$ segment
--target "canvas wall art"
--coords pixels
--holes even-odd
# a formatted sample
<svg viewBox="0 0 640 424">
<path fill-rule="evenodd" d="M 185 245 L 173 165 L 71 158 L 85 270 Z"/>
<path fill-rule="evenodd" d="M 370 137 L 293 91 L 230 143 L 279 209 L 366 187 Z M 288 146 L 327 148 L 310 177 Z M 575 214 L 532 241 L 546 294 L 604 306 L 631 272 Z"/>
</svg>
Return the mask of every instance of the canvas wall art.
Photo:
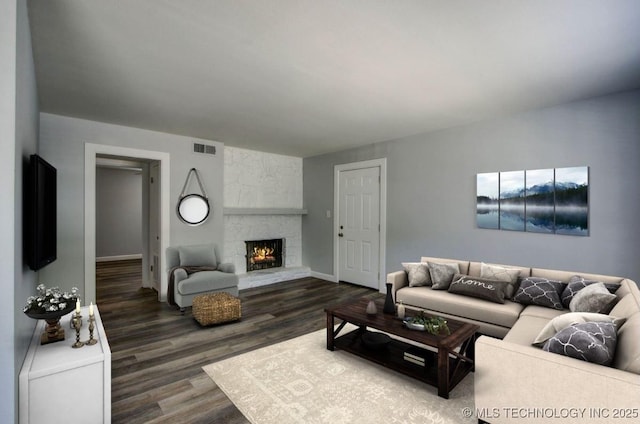
<svg viewBox="0 0 640 424">
<path fill-rule="evenodd" d="M 477 174 L 477 210 L 476 214 L 477 224 L 479 228 L 495 229 L 499 229 L 499 172 L 485 173 Z"/>
<path fill-rule="evenodd" d="M 556 191 L 555 200 L 555 222 L 557 234 L 576 235 L 584 236 L 588 235 L 588 192 L 589 178 L 588 167 L 583 167 L 561 168 L 556 169 L 555 182 Z"/>
<path fill-rule="evenodd" d="M 524 200 L 525 182 L 525 171 L 511 171 L 509 172 L 500 172 L 500 180 L 499 178 L 500 192 L 499 209 L 500 229 L 506 230 L 521 231 L 525 231 L 525 204 Z"/>
<path fill-rule="evenodd" d="M 484 173 L 477 174 L 476 179 L 477 192 L 476 197 L 476 219 L 478 228 L 495 229 L 540 233 L 588 236 L 588 202 L 589 168 L 585 166 L 575 167 Z"/>
<path fill-rule="evenodd" d="M 555 197 L 554 169 L 542 169 L 538 170 L 526 170 L 526 177 L 525 199 L 526 207 L 526 231 L 530 232 L 549 233 L 554 233 L 555 229 L 555 217 L 554 213 Z"/>
</svg>

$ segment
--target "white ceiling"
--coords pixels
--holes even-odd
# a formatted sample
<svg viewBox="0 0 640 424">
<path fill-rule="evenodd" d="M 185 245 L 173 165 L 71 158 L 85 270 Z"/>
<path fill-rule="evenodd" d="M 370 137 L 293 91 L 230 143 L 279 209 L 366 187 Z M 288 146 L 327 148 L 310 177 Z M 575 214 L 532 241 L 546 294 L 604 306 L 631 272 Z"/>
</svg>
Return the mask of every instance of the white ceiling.
<svg viewBox="0 0 640 424">
<path fill-rule="evenodd" d="M 303 157 L 349 148 L 606 94 L 640 88 L 640 1 L 636 0 L 367 0 L 119 0 L 30 0 L 29 7 L 40 111 L 220 141 L 232 146 Z"/>
</svg>

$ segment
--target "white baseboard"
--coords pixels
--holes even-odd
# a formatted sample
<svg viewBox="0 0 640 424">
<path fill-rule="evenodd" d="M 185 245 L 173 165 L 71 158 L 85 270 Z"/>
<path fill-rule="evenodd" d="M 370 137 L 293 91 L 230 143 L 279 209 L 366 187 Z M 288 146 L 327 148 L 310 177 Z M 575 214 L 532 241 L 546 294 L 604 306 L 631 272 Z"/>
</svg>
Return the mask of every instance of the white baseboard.
<svg viewBox="0 0 640 424">
<path fill-rule="evenodd" d="M 316 278 L 336 283 L 338 282 L 337 278 L 334 275 L 316 272 L 315 271 L 311 271 L 310 276 Z"/>
<path fill-rule="evenodd" d="M 96 257 L 96 262 L 103 262 L 116 261 L 125 260 L 138 259 L 142 259 L 142 254 L 131 254 L 129 255 L 124 255 L 108 256 Z"/>
</svg>

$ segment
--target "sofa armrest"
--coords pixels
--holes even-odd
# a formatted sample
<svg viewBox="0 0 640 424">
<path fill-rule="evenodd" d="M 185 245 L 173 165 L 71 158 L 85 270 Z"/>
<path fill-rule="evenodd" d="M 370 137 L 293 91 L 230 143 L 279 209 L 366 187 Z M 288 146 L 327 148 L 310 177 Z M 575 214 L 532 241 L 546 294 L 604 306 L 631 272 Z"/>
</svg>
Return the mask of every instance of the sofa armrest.
<svg viewBox="0 0 640 424">
<path fill-rule="evenodd" d="M 640 375 L 547 352 L 537 348 L 507 342 L 482 335 L 476 342 L 475 347 L 475 381 L 474 386 L 476 414 L 478 418 L 494 424 L 513 422 L 540 423 L 556 420 L 563 423 L 608 423 L 617 421 L 616 413 L 620 419 L 628 412 L 633 415 L 640 412 Z M 630 422 L 628 417 L 620 422 Z M 554 414 L 551 419 L 548 414 Z"/>
<path fill-rule="evenodd" d="M 188 278 L 188 274 L 184 268 L 178 268 L 174 270 L 174 286 L 178 284 L 179 282 Z"/>
<path fill-rule="evenodd" d="M 397 290 L 405 286 L 408 286 L 408 280 L 407 275 L 405 271 L 395 271 L 397 272 L 388 273 L 386 282 L 392 284 L 392 289 L 391 291 L 393 295 L 395 301 L 395 294 Z"/>
<path fill-rule="evenodd" d="M 217 265 L 217 270 L 218 270 L 225 273 L 235 273 L 235 265 L 232 263 L 221 263 Z"/>
</svg>

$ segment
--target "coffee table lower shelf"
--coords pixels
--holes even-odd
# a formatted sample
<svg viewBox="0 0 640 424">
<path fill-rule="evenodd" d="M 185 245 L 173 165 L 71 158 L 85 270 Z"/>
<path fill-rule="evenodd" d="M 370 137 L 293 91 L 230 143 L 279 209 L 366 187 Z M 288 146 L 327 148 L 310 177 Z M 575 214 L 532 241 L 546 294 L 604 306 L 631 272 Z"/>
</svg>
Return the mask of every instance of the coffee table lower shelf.
<svg viewBox="0 0 640 424">
<path fill-rule="evenodd" d="M 462 361 L 458 358 L 449 357 L 449 373 L 446 394 L 441 390 L 442 386 L 439 377 L 438 356 L 437 352 L 422 348 L 418 348 L 416 346 L 391 337 L 391 342 L 381 349 L 373 349 L 364 345 L 361 340 L 361 336 L 366 330 L 360 328 L 334 338 L 334 347 L 348 352 L 431 385 L 439 389 L 439 396 L 448 398 L 449 393 L 473 368 L 473 362 Z M 419 365 L 404 359 L 405 352 L 410 349 L 414 352 L 417 348 L 425 359 L 425 366 Z"/>
</svg>

